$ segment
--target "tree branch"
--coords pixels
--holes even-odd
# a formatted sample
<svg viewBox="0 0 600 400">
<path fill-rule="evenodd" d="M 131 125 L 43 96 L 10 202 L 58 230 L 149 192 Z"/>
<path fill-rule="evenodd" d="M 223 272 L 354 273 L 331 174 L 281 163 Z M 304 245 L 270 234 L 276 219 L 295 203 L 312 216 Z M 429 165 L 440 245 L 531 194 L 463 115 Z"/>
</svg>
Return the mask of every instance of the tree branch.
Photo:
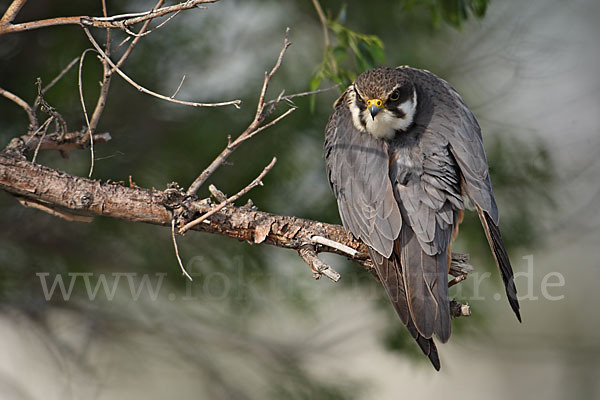
<svg viewBox="0 0 600 400">
<path fill-rule="evenodd" d="M 266 175 L 273 167 L 277 160 L 275 157 L 272 160 L 254 180 L 244 188 L 234 195 L 221 202 L 218 206 L 212 209 L 212 210 L 190 222 L 186 223 L 183 227 L 180 228 L 179 233 L 184 234 L 188 230 L 193 227 L 199 224 L 211 216 L 215 214 L 226 206 L 233 203 L 242 196 L 249 192 L 250 190 L 259 185 L 263 186 L 262 180 Z"/>
<path fill-rule="evenodd" d="M 291 108 L 271 122 L 263 126 L 260 126 L 282 99 L 283 93 L 280 94 L 276 99 L 268 103 L 271 106 L 265 110 L 265 97 L 270 81 L 280 66 L 286 51 L 291 44 L 288 39 L 290 29 L 286 28 L 283 45 L 277 60 L 274 66 L 270 72 L 265 72 L 265 76 L 259 97 L 256 110 L 255 117 L 248 127 L 232 143 L 230 140 L 226 147 L 213 161 L 209 166 L 205 168 L 197 178 L 192 183 L 188 189 L 187 194 L 193 196 L 206 181 L 226 160 L 243 142 L 249 139 L 261 131 L 275 124 L 295 110 L 295 106 Z"/>
<path fill-rule="evenodd" d="M 101 56 L 112 68 L 116 72 L 127 82 L 139 91 L 152 96 L 171 102 L 196 107 L 216 107 L 232 105 L 238 108 L 241 101 L 238 99 L 230 101 L 214 103 L 203 103 L 186 101 L 174 99 L 160 94 L 150 90 L 138 84 L 116 66 L 106 53 L 104 52 L 86 27 L 83 27 L 84 31 L 94 48 Z"/>
<path fill-rule="evenodd" d="M 180 188 L 170 188 L 163 191 L 117 185 L 70 175 L 0 152 L 0 189 L 22 198 L 42 204 L 59 212 L 92 216 L 104 216 L 122 220 L 148 223 L 171 228 L 174 208 L 180 210 L 183 218 L 189 220 L 212 211 L 218 206 L 211 203 L 208 199 L 198 200 L 193 196 L 189 196 Z M 358 263 L 368 270 L 373 270 L 366 246 L 350 234 L 341 226 L 289 216 L 282 216 L 259 211 L 251 207 L 229 205 L 220 209 L 203 222 L 190 229 L 217 234 L 256 244 L 263 243 L 300 252 L 305 246 L 316 246 L 303 251 L 305 259 L 314 264 L 317 251 L 339 254 Z M 452 254 L 451 275 L 466 275 L 472 268 L 467 262 L 468 258 L 461 254 Z M 326 245 L 322 238 L 335 242 L 345 247 Z M 352 256 L 347 248 L 353 249 L 357 252 Z M 322 239 L 313 240 L 317 236 Z M 325 273 L 321 267 L 319 272 Z"/>
<path fill-rule="evenodd" d="M 9 6 L 7 10 L 3 16 L 0 20 L 0 25 L 7 25 L 11 23 L 25 4 L 27 0 L 14 0 Z"/>
<path fill-rule="evenodd" d="M 200 4 L 216 3 L 219 0 L 189 0 L 170 6 L 164 7 L 154 10 L 138 13 L 118 15 L 107 17 L 97 17 L 83 16 L 63 17 L 53 18 L 28 22 L 17 24 L 5 23 L 4 18 L 8 20 L 15 17 L 7 17 L 7 15 L 15 3 L 24 3 L 24 1 L 15 0 L 11 5 L 5 14 L 0 25 L 0 35 L 11 33 L 20 32 L 52 26 L 65 25 L 76 25 L 99 28 L 115 28 L 124 30 L 130 26 L 142 22 L 180 11 L 196 8 L 201 8 Z"/>
<path fill-rule="evenodd" d="M 57 150 L 65 153 L 73 149 L 84 149 L 88 148 L 90 144 L 90 140 L 86 138 L 85 132 L 70 132 L 65 134 L 57 133 L 42 136 L 32 135 L 24 135 L 12 139 L 6 147 L 5 152 L 11 155 L 22 157 L 27 153 L 36 149 L 43 150 Z M 95 134 L 93 139 L 95 143 L 99 144 L 108 142 L 111 138 L 110 134 L 106 132 L 107 133 Z"/>
</svg>

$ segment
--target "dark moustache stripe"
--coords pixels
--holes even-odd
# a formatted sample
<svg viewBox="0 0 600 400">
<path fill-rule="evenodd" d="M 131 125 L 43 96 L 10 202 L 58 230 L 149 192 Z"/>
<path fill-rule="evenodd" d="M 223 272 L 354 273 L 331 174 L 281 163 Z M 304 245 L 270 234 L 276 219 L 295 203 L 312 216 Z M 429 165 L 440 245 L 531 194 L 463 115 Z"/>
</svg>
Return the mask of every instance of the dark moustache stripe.
<svg viewBox="0 0 600 400">
<path fill-rule="evenodd" d="M 394 108 L 389 110 L 394 116 L 398 118 L 403 119 L 405 118 L 406 114 L 405 112 L 398 108 Z"/>
</svg>

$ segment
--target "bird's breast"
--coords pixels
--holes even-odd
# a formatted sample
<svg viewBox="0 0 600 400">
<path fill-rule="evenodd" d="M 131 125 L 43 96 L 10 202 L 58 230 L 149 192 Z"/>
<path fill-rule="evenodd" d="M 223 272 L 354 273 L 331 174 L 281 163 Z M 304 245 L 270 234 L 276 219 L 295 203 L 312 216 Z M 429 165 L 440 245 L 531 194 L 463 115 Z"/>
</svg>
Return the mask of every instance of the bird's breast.
<svg viewBox="0 0 600 400">
<path fill-rule="evenodd" d="M 391 182 L 406 186 L 413 182 L 418 181 L 423 172 L 423 160 L 417 147 L 406 145 L 400 145 L 396 143 L 390 146 L 390 169 L 389 167 Z"/>
</svg>

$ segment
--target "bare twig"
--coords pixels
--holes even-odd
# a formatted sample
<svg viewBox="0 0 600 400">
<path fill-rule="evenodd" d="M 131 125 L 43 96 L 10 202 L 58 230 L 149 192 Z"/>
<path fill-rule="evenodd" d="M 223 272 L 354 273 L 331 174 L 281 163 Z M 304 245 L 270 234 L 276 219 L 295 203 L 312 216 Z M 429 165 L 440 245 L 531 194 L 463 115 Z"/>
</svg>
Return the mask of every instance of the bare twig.
<svg viewBox="0 0 600 400">
<path fill-rule="evenodd" d="M 292 112 L 295 108 L 290 109 L 280 116 L 263 127 L 260 126 L 265 119 L 281 99 L 281 94 L 274 102 L 270 104 L 269 112 L 265 113 L 265 104 L 264 100 L 270 80 L 281 65 L 282 60 L 287 49 L 291 44 L 288 39 L 289 33 L 289 28 L 287 28 L 285 34 L 283 47 L 273 68 L 269 73 L 265 72 L 265 76 L 259 97 L 256 111 L 254 119 L 246 129 L 233 142 L 229 139 L 226 147 L 213 161 L 208 167 L 204 169 L 198 177 L 193 182 L 187 190 L 187 194 L 191 195 L 195 194 L 211 175 L 224 163 L 231 153 L 237 149 L 241 143 L 263 130 L 273 125 Z"/>
<path fill-rule="evenodd" d="M 181 88 L 186 77 L 187 76 L 183 75 L 181 80 L 178 86 L 173 94 L 173 95 L 170 96 L 170 98 L 174 98 L 177 95 Z"/>
<path fill-rule="evenodd" d="M 189 275 L 184 266 L 180 257 L 177 242 L 176 243 L 175 220 L 176 218 L 174 217 L 171 222 L 171 230 L 172 240 L 177 260 L 183 275 L 187 277 L 190 281 L 193 281 L 192 277 Z"/>
<path fill-rule="evenodd" d="M 0 25 L 6 25 L 12 23 L 12 22 L 26 2 L 28 0 L 14 0 L 9 6 L 7 10 L 3 16 L 0 20 Z"/>
<path fill-rule="evenodd" d="M 158 98 L 171 102 L 196 107 L 216 107 L 232 105 L 238 108 L 242 100 L 237 100 L 215 103 L 199 103 L 173 99 L 152 91 L 143 87 L 135 82 L 115 65 L 100 47 L 87 28 L 83 28 L 90 41 L 96 50 L 123 79 L 140 91 Z"/>
<path fill-rule="evenodd" d="M 238 145 L 251 138 L 260 132 L 276 124 L 297 109 L 296 107 L 291 107 L 282 114 L 277 117 L 268 123 L 259 127 L 243 136 L 244 137 L 240 136 L 236 141 Z"/>
<path fill-rule="evenodd" d="M 127 25 L 132 25 L 151 19 L 159 17 L 182 10 L 186 10 L 194 8 L 206 8 L 198 6 L 201 4 L 215 3 L 219 0 L 188 0 L 177 4 L 150 11 L 117 15 L 103 18 L 93 18 L 98 21 L 119 21 Z M 105 27 L 118 28 L 118 26 L 103 26 Z"/>
<path fill-rule="evenodd" d="M 333 248 L 334 248 L 344 253 L 353 258 L 358 254 L 357 250 L 342 244 L 329 239 L 325 238 L 321 236 L 311 236 L 311 242 L 315 244 L 319 244 Z"/>
<path fill-rule="evenodd" d="M 211 175 L 215 171 L 223 164 L 224 164 L 229 155 L 236 149 L 246 140 L 252 137 L 256 134 L 265 129 L 272 126 L 295 110 L 295 107 L 289 109 L 284 113 L 269 123 L 252 131 L 245 130 L 234 142 L 229 142 L 227 146 L 199 176 L 190 187 L 187 192 L 189 195 L 194 194 Z"/>
<path fill-rule="evenodd" d="M 334 282 L 338 282 L 341 278 L 340 274 L 328 265 L 318 258 L 318 256 L 313 246 L 309 245 L 306 245 L 301 247 L 298 251 L 298 253 L 303 260 L 310 266 L 313 272 L 313 277 L 318 280 L 323 274 L 328 278 Z"/>
<path fill-rule="evenodd" d="M 42 125 L 38 130 L 43 129 L 43 132 L 41 137 L 39 140 L 34 152 L 34 154 L 32 158 L 32 162 L 35 163 L 38 153 L 43 142 L 46 136 L 46 134 L 51 122 L 54 120 L 54 117 L 49 117 Z M 37 134 L 37 130 L 36 132 L 32 134 L 32 137 Z"/>
<path fill-rule="evenodd" d="M 129 56 L 141 38 L 141 36 L 137 36 L 130 44 L 126 50 L 116 64 L 116 66 L 120 68 L 121 66 Z M 144 22 L 138 34 L 144 33 L 152 20 L 148 20 Z M 154 11 L 161 7 L 165 0 L 159 0 L 154 7 L 153 10 Z M 111 69 L 111 74 L 113 72 Z"/>
<path fill-rule="evenodd" d="M 174 5 L 161 8 L 155 10 L 138 13 L 125 14 L 106 17 L 74 16 L 75 17 L 60 17 L 15 24 L 8 23 L 0 26 L 0 35 L 11 33 L 20 32 L 52 26 L 67 25 L 76 25 L 99 28 L 112 28 L 121 29 L 142 22 L 180 11 L 197 8 L 201 8 L 200 4 L 216 3 L 219 0 L 189 0 Z"/>
<path fill-rule="evenodd" d="M 217 201 L 222 202 L 226 201 L 227 200 L 227 196 L 215 186 L 211 184 L 208 189 L 211 194 Z"/>
<path fill-rule="evenodd" d="M 112 71 L 106 59 L 102 59 L 103 71 L 103 78 L 101 84 L 100 82 L 101 89 L 94 111 L 88 127 L 87 135 L 92 137 L 95 132 L 105 106 L 106 100 L 110 86 Z M 104 52 L 110 58 L 111 48 L 111 35 L 110 28 L 106 28 L 106 38 Z M 107 16 L 106 0 L 102 0 L 103 15 Z M 92 154 L 93 159 L 93 143 L 90 147 Z M 90 172 L 90 177 L 93 169 L 91 167 Z"/>
<path fill-rule="evenodd" d="M 105 56 L 107 56 L 101 59 L 103 67 L 103 78 L 100 84 L 101 90 L 93 113 L 91 118 L 88 122 L 86 117 L 88 124 L 88 128 L 85 137 L 89 137 L 90 143 L 91 163 L 88 177 L 92 176 L 95 161 L 94 148 L 94 136 L 106 103 L 107 98 L 112 76 L 115 71 L 109 63 L 111 48 L 111 35 L 110 28 L 106 28 Z M 123 64 L 128 57 L 139 40 L 137 37 L 130 45 L 118 61 L 116 65 L 118 67 Z M 140 33 L 144 33 L 152 20 L 145 21 L 140 30 Z M 102 0 L 103 13 L 106 18 L 107 16 L 106 0 Z M 160 7 L 164 2 L 164 0 L 159 0 L 153 9 L 154 10 Z M 79 85 L 80 91 L 82 86 L 80 81 Z M 81 78 L 81 65 L 80 67 L 80 80 Z M 83 105 L 83 97 L 80 92 L 82 101 Z"/>
<path fill-rule="evenodd" d="M 259 185 L 263 186 L 262 180 L 267 173 L 271 170 L 277 161 L 275 156 L 270 163 L 265 167 L 258 177 L 254 179 L 251 183 L 234 195 L 230 197 L 225 201 L 220 204 L 210 211 L 204 214 L 200 217 L 186 224 L 180 228 L 179 233 L 182 234 L 191 228 L 197 225 L 213 215 L 218 212 L 226 206 L 232 203 L 255 187 Z"/>
<path fill-rule="evenodd" d="M 42 83 L 41 78 L 37 77 L 36 82 L 38 91 L 38 95 L 35 104 L 40 104 L 40 110 L 45 113 L 53 117 L 57 125 L 57 131 L 60 130 L 61 137 L 65 135 L 68 131 L 67 124 L 61 114 L 44 99 L 42 91 Z"/>
<path fill-rule="evenodd" d="M 460 275 L 456 277 L 449 282 L 448 285 L 449 288 L 461 282 L 467 278 L 467 275 Z"/>
<path fill-rule="evenodd" d="M 85 49 L 80 57 L 78 75 L 78 84 L 80 100 L 82 107 L 86 123 L 86 128 L 85 138 L 90 137 L 91 161 L 90 168 L 88 177 L 90 177 L 93 171 L 94 163 L 93 136 L 90 130 L 90 122 L 87 111 L 86 107 L 83 93 L 82 74 L 82 69 L 86 54 L 90 51 L 96 51 L 93 49 Z"/>
<path fill-rule="evenodd" d="M 307 96 L 321 93 L 329 91 L 339 87 L 340 84 L 336 84 L 336 85 L 326 88 L 303 92 L 282 96 L 281 98 L 271 100 L 265 104 L 265 106 L 269 106 L 273 104 L 277 101 L 279 102 L 282 101 L 288 101 L 294 98 Z"/>
<path fill-rule="evenodd" d="M 88 149 L 90 141 L 84 139 L 85 132 L 69 132 L 65 134 L 56 132 L 47 135 L 43 138 L 36 135 L 28 134 L 13 138 L 6 147 L 5 150 L 8 154 L 23 156 L 28 152 L 34 150 L 39 147 L 39 150 L 57 150 L 63 153 L 67 153 L 73 149 Z M 105 143 L 111 140 L 111 135 L 107 132 L 94 135 L 94 144 Z M 52 116 L 50 119 L 54 120 Z"/>
<path fill-rule="evenodd" d="M 292 44 L 289 41 L 289 34 L 290 28 L 288 27 L 285 32 L 284 39 L 284 43 L 277 60 L 271 71 L 269 73 L 265 73 L 265 77 L 259 98 L 255 120 L 256 121 L 262 122 L 266 116 L 263 115 L 265 106 L 264 100 L 270 81 L 281 65 L 284 55 L 288 48 Z M 280 95 L 279 98 L 280 99 L 282 95 Z"/>
<path fill-rule="evenodd" d="M 180 13 L 180 11 L 176 11 L 164 21 L 152 29 L 147 31 L 145 31 L 145 29 L 140 30 L 140 32 L 136 33 L 127 28 L 126 26 L 123 28 L 127 34 L 128 34 L 135 37 L 142 37 L 147 35 L 159 29 L 163 26 Z M 152 20 L 147 20 L 145 24 L 150 22 Z"/>
<path fill-rule="evenodd" d="M 45 212 L 49 214 L 66 220 L 70 222 L 83 222 L 88 223 L 92 222 L 93 218 L 88 216 L 84 216 L 76 215 L 59 211 L 39 202 L 37 202 L 21 197 L 17 197 L 17 201 L 25 207 L 37 209 L 41 211 Z"/>
<path fill-rule="evenodd" d="M 322 27 L 325 47 L 326 49 L 330 47 L 330 42 L 327 24 L 327 20 L 326 17 L 318 0 L 312 0 L 314 8 L 315 8 L 319 17 Z"/>
<path fill-rule="evenodd" d="M 61 79 L 62 79 L 67 72 L 79 61 L 79 57 L 76 57 L 47 85 L 42 89 L 42 94 L 44 94 L 51 88 Z"/>
<path fill-rule="evenodd" d="M 25 110 L 29 119 L 30 125 L 28 130 L 31 132 L 35 131 L 39 128 L 38 125 L 38 121 L 33 108 L 24 100 L 18 96 L 4 89 L 0 88 L 0 94 L 13 102 L 18 105 Z"/>
</svg>

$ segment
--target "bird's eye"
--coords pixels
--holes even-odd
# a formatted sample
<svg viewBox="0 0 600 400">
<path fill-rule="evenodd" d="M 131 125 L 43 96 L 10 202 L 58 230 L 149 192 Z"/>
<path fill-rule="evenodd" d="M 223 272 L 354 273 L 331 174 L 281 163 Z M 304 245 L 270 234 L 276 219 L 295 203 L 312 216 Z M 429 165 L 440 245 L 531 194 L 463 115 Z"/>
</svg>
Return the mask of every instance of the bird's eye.
<svg viewBox="0 0 600 400">
<path fill-rule="evenodd" d="M 357 94 L 356 99 L 358 103 L 363 104 L 365 103 L 363 99 Z"/>
<path fill-rule="evenodd" d="M 390 95 L 388 99 L 390 101 L 397 101 L 399 99 L 400 95 L 398 90 L 394 90 Z"/>
</svg>

